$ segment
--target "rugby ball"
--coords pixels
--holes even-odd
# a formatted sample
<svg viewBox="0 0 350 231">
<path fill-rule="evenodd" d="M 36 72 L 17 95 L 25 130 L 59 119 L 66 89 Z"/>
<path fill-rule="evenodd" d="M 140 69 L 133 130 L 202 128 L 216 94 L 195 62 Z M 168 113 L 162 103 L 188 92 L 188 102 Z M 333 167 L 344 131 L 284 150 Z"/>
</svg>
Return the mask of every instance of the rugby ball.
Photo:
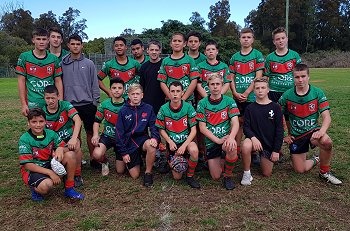
<svg viewBox="0 0 350 231">
<path fill-rule="evenodd" d="M 51 169 L 59 176 L 63 176 L 67 174 L 65 167 L 55 158 L 52 158 L 51 163 Z"/>
<path fill-rule="evenodd" d="M 186 159 L 182 156 L 173 156 L 171 159 L 171 164 L 172 170 L 173 170 L 178 173 L 183 173 L 187 171 L 188 167 L 188 163 Z"/>
</svg>

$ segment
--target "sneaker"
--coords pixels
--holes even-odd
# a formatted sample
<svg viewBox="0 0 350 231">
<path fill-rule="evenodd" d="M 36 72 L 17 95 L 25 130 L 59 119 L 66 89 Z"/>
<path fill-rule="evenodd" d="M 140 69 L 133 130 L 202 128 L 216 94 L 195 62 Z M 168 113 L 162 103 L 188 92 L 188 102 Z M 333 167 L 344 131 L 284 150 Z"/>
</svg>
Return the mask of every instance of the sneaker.
<svg viewBox="0 0 350 231">
<path fill-rule="evenodd" d="M 321 173 L 319 173 L 319 177 L 324 180 L 326 180 L 326 181 L 331 183 L 335 185 L 339 185 L 342 184 L 342 181 L 341 181 L 337 178 L 330 172 L 327 172 L 323 174 Z"/>
<path fill-rule="evenodd" d="M 258 166 L 260 166 L 260 155 L 256 153 L 255 153 L 251 155 L 252 159 L 252 161 L 253 165 Z"/>
<path fill-rule="evenodd" d="M 312 158 L 316 161 L 315 162 L 314 166 L 318 165 L 318 164 L 320 161 L 319 153 L 315 153 Z"/>
<path fill-rule="evenodd" d="M 231 177 L 224 177 L 223 179 L 223 183 L 224 187 L 228 190 L 232 190 L 236 187 L 235 186 L 234 182 L 233 182 Z"/>
<path fill-rule="evenodd" d="M 78 188 L 79 187 L 83 186 L 83 180 L 81 176 L 74 176 L 74 187 Z"/>
<path fill-rule="evenodd" d="M 39 202 L 44 200 L 44 197 L 43 199 L 42 195 L 35 191 L 33 187 L 30 187 L 31 195 L 33 201 Z"/>
<path fill-rule="evenodd" d="M 102 164 L 97 161 L 93 159 L 94 160 L 90 160 L 90 167 L 91 167 L 95 169 L 100 170 L 102 169 Z"/>
<path fill-rule="evenodd" d="M 192 188 L 196 188 L 198 189 L 200 188 L 200 184 L 192 177 L 186 177 L 186 181 L 188 185 Z"/>
<path fill-rule="evenodd" d="M 84 199 L 84 195 L 79 193 L 75 191 L 73 187 L 69 188 L 66 188 L 64 192 L 64 196 L 72 199 L 80 199 L 80 200 Z"/>
<path fill-rule="evenodd" d="M 103 176 L 107 176 L 109 173 L 109 164 L 107 161 L 106 163 L 102 163 L 101 168 L 102 177 Z"/>
<path fill-rule="evenodd" d="M 251 182 L 253 179 L 252 175 L 248 173 L 243 173 L 242 179 L 241 181 L 241 185 L 251 185 Z"/>
<path fill-rule="evenodd" d="M 86 165 L 87 163 L 87 161 L 86 160 L 82 160 L 81 163 L 82 165 Z"/>
<path fill-rule="evenodd" d="M 153 177 L 152 173 L 145 173 L 144 176 L 144 186 L 147 187 L 151 187 L 153 184 Z"/>
</svg>

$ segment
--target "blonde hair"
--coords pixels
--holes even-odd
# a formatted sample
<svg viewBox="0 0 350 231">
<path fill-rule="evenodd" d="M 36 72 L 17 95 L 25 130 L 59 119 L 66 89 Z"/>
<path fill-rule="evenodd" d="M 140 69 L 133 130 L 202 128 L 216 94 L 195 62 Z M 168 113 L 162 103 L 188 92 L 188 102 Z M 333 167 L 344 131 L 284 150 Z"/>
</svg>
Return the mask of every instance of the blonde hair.
<svg viewBox="0 0 350 231">
<path fill-rule="evenodd" d="M 142 93 L 143 91 L 143 90 L 142 86 L 138 83 L 135 83 L 131 84 L 128 88 L 128 93 L 130 93 L 138 89 L 140 89 Z"/>
<path fill-rule="evenodd" d="M 209 83 L 211 81 L 215 79 L 219 79 L 223 84 L 223 77 L 218 73 L 214 73 L 210 74 L 207 82 Z"/>
</svg>

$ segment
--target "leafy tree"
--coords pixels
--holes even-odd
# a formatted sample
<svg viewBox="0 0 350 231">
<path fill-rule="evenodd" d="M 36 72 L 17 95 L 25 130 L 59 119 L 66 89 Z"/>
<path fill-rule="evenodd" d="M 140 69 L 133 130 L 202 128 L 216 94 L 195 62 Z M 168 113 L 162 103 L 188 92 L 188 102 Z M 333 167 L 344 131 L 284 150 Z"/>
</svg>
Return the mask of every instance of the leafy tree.
<svg viewBox="0 0 350 231">
<path fill-rule="evenodd" d="M 85 43 L 84 44 L 84 53 L 89 54 L 96 53 L 100 54 L 105 53 L 105 39 L 103 38 L 96 38 L 93 40 L 91 40 Z"/>
<path fill-rule="evenodd" d="M 72 7 L 68 7 L 70 8 L 64 12 L 62 16 L 59 17 L 59 23 L 61 27 L 61 29 L 65 38 L 67 38 L 71 35 L 76 33 L 77 34 L 81 36 L 83 40 L 86 39 L 87 41 L 88 37 L 88 35 L 83 31 L 87 28 L 86 23 L 87 19 L 76 20 L 78 19 L 80 15 L 80 11 L 77 9 L 73 9 Z"/>
<path fill-rule="evenodd" d="M 121 34 L 121 36 L 127 37 L 131 37 L 135 35 L 135 30 L 130 28 L 128 28 L 124 29 L 124 30 Z"/>
<path fill-rule="evenodd" d="M 47 30 L 52 27 L 56 27 L 60 28 L 60 24 L 58 22 L 56 18 L 56 15 L 51 11 L 46 12 L 48 13 L 44 13 L 40 15 L 40 17 L 35 19 L 34 21 L 34 25 L 36 28 L 39 27 L 43 28 Z"/>
<path fill-rule="evenodd" d="M 8 32 L 0 31 L 0 57 L 1 63 L 0 61 L 0 66 L 16 66 L 17 60 L 20 53 L 24 52 L 24 51 L 32 49 L 32 46 L 28 45 L 26 41 L 20 38 L 11 36 Z"/>
<path fill-rule="evenodd" d="M 198 28 L 199 29 L 204 30 L 205 21 L 203 17 L 201 17 L 201 15 L 197 12 L 192 12 L 192 15 L 189 19 L 189 20 L 191 23 L 191 24 L 194 28 Z"/>
</svg>

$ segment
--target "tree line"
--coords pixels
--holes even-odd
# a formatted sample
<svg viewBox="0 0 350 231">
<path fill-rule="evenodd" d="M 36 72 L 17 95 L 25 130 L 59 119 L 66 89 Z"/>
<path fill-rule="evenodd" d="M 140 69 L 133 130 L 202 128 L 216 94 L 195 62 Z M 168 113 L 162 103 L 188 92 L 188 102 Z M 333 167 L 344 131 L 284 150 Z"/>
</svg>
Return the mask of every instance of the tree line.
<svg viewBox="0 0 350 231">
<path fill-rule="evenodd" d="M 333 50 L 350 51 L 350 4 L 350 0 L 290 0 L 289 27 L 289 46 L 300 53 L 311 52 L 322 50 Z M 0 66 L 15 65 L 18 55 L 25 50 L 30 49 L 31 41 L 31 33 L 34 28 L 39 27 L 47 29 L 54 26 L 62 29 L 65 38 L 74 33 L 79 34 L 84 40 L 88 40 L 88 36 L 85 32 L 87 25 L 87 19 L 79 19 L 80 11 L 70 7 L 59 17 L 51 11 L 42 14 L 37 18 L 33 18 L 30 11 L 19 6 L 5 8 L 1 14 L 0 27 Z M 209 7 L 208 22 L 197 12 L 193 12 L 187 24 L 171 19 L 162 22 L 161 28 L 144 29 L 141 34 L 136 34 L 134 29 L 128 27 L 120 34 L 128 39 L 139 38 L 145 41 L 152 39 L 158 39 L 163 45 L 163 53 L 172 53 L 169 44 L 171 34 L 175 31 L 186 33 L 195 30 L 201 33 L 204 41 L 211 39 L 218 41 L 220 52 L 220 59 L 226 62 L 230 59 L 231 55 L 240 48 L 239 39 L 239 32 L 242 27 L 235 22 L 230 20 L 230 5 L 228 0 L 221 0 Z M 274 49 L 271 39 L 271 31 L 277 27 L 285 25 L 285 14 L 286 0 L 262 0 L 257 8 L 251 11 L 245 19 L 245 27 L 251 27 L 255 32 L 255 47 L 265 55 Z M 111 38 L 96 38 L 85 43 L 84 53 L 104 53 L 111 47 L 105 46 Z"/>
</svg>

